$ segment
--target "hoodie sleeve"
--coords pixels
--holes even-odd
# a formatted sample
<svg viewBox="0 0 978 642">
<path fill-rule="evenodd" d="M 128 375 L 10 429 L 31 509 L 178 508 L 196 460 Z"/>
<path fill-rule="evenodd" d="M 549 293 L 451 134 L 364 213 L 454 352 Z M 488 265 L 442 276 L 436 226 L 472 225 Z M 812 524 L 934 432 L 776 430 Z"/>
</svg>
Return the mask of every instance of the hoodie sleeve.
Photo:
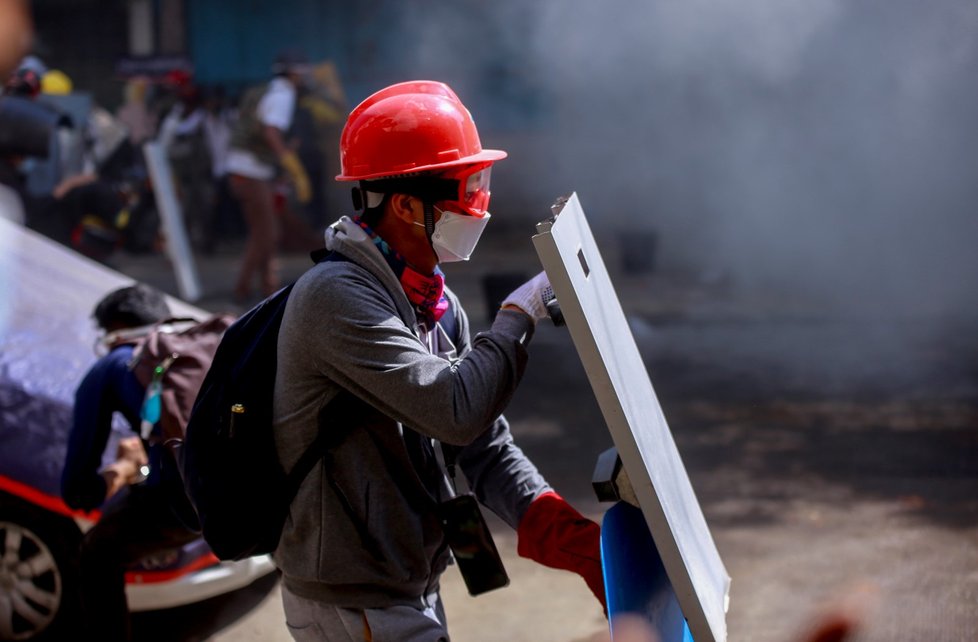
<svg viewBox="0 0 978 642">
<path fill-rule="evenodd" d="M 76 391 L 72 427 L 69 437 L 66 458 L 61 480 L 62 497 L 67 505 L 75 509 L 91 510 L 100 506 L 105 499 L 106 483 L 100 472 L 102 457 L 108 441 L 114 412 L 121 411 L 132 426 L 138 425 L 138 411 L 145 391 L 127 366 L 132 353 L 131 347 L 115 349 L 96 363 L 83 379 Z"/>
<path fill-rule="evenodd" d="M 323 263 L 301 280 L 291 295 L 278 348 L 314 360 L 315 370 L 390 417 L 419 432 L 449 444 L 464 445 L 473 441 L 491 425 L 512 397 L 523 374 L 528 357 L 525 346 L 533 331 L 533 321 L 519 312 L 501 311 L 489 331 L 478 334 L 466 356 L 451 363 L 432 354 L 398 314 L 394 301 L 381 284 L 365 269 L 348 262 Z"/>
<path fill-rule="evenodd" d="M 477 498 L 510 526 L 517 529 L 530 504 L 539 496 L 553 490 L 535 466 L 515 443 L 509 429 L 508 422 L 501 415 L 493 425 L 471 444 L 462 449 L 458 457 L 458 463 Z"/>
<path fill-rule="evenodd" d="M 552 490 L 536 467 L 515 443 L 505 416 L 498 416 L 488 429 L 469 445 L 458 450 L 457 462 L 472 490 L 480 501 L 513 528 L 517 528 L 531 502 L 541 495 Z M 465 358 L 472 349 L 468 318 L 464 310 L 452 294 L 452 302 L 457 326 L 456 345 L 459 354 Z"/>
</svg>

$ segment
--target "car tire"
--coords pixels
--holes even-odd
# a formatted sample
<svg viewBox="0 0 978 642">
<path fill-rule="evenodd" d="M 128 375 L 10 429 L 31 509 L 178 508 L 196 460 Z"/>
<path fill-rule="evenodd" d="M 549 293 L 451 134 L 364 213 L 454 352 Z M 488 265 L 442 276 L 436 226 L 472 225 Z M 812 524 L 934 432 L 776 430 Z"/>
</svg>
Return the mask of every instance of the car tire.
<svg viewBox="0 0 978 642">
<path fill-rule="evenodd" d="M 77 552 L 82 533 L 72 519 L 61 516 L 9 495 L 0 494 L 0 640 L 29 640 L 33 642 L 47 642 L 70 637 L 68 632 L 78 625 L 79 614 L 77 580 Z"/>
</svg>

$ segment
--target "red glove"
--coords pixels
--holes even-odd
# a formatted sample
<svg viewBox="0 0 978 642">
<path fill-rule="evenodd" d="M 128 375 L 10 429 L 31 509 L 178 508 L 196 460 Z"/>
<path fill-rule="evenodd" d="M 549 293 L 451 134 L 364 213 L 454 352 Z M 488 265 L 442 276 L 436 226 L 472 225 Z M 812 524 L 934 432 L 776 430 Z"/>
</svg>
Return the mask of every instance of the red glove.
<svg viewBox="0 0 978 642">
<path fill-rule="evenodd" d="M 600 526 L 584 517 L 555 492 L 551 491 L 538 496 L 527 509 L 518 527 L 518 554 L 548 567 L 571 571 L 580 575 L 606 611 L 606 602 L 600 551 Z"/>
</svg>

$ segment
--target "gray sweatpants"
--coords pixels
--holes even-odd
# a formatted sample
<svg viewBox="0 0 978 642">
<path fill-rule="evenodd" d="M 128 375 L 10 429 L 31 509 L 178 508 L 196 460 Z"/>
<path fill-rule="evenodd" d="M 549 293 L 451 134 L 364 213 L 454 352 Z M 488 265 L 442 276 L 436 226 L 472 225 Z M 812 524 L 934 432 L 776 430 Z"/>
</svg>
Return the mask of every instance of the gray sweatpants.
<svg viewBox="0 0 978 642">
<path fill-rule="evenodd" d="M 379 609 L 364 609 L 337 607 L 298 596 L 288 590 L 283 584 L 281 588 L 287 627 L 294 640 L 302 642 L 449 642 L 443 605 L 437 593 L 430 595 L 426 598 L 427 607 L 423 609 L 405 605 Z"/>
</svg>

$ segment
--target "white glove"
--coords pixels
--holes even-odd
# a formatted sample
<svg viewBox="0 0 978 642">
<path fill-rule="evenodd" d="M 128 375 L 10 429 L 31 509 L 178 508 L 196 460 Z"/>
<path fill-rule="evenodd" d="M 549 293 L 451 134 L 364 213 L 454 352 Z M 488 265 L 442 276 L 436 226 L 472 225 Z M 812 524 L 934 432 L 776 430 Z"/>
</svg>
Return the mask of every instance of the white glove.
<svg viewBox="0 0 978 642">
<path fill-rule="evenodd" d="M 549 280 L 545 272 L 541 272 L 509 294 L 503 302 L 501 306 L 514 305 L 533 318 L 535 322 L 550 317 L 545 304 L 554 298 Z"/>
</svg>

